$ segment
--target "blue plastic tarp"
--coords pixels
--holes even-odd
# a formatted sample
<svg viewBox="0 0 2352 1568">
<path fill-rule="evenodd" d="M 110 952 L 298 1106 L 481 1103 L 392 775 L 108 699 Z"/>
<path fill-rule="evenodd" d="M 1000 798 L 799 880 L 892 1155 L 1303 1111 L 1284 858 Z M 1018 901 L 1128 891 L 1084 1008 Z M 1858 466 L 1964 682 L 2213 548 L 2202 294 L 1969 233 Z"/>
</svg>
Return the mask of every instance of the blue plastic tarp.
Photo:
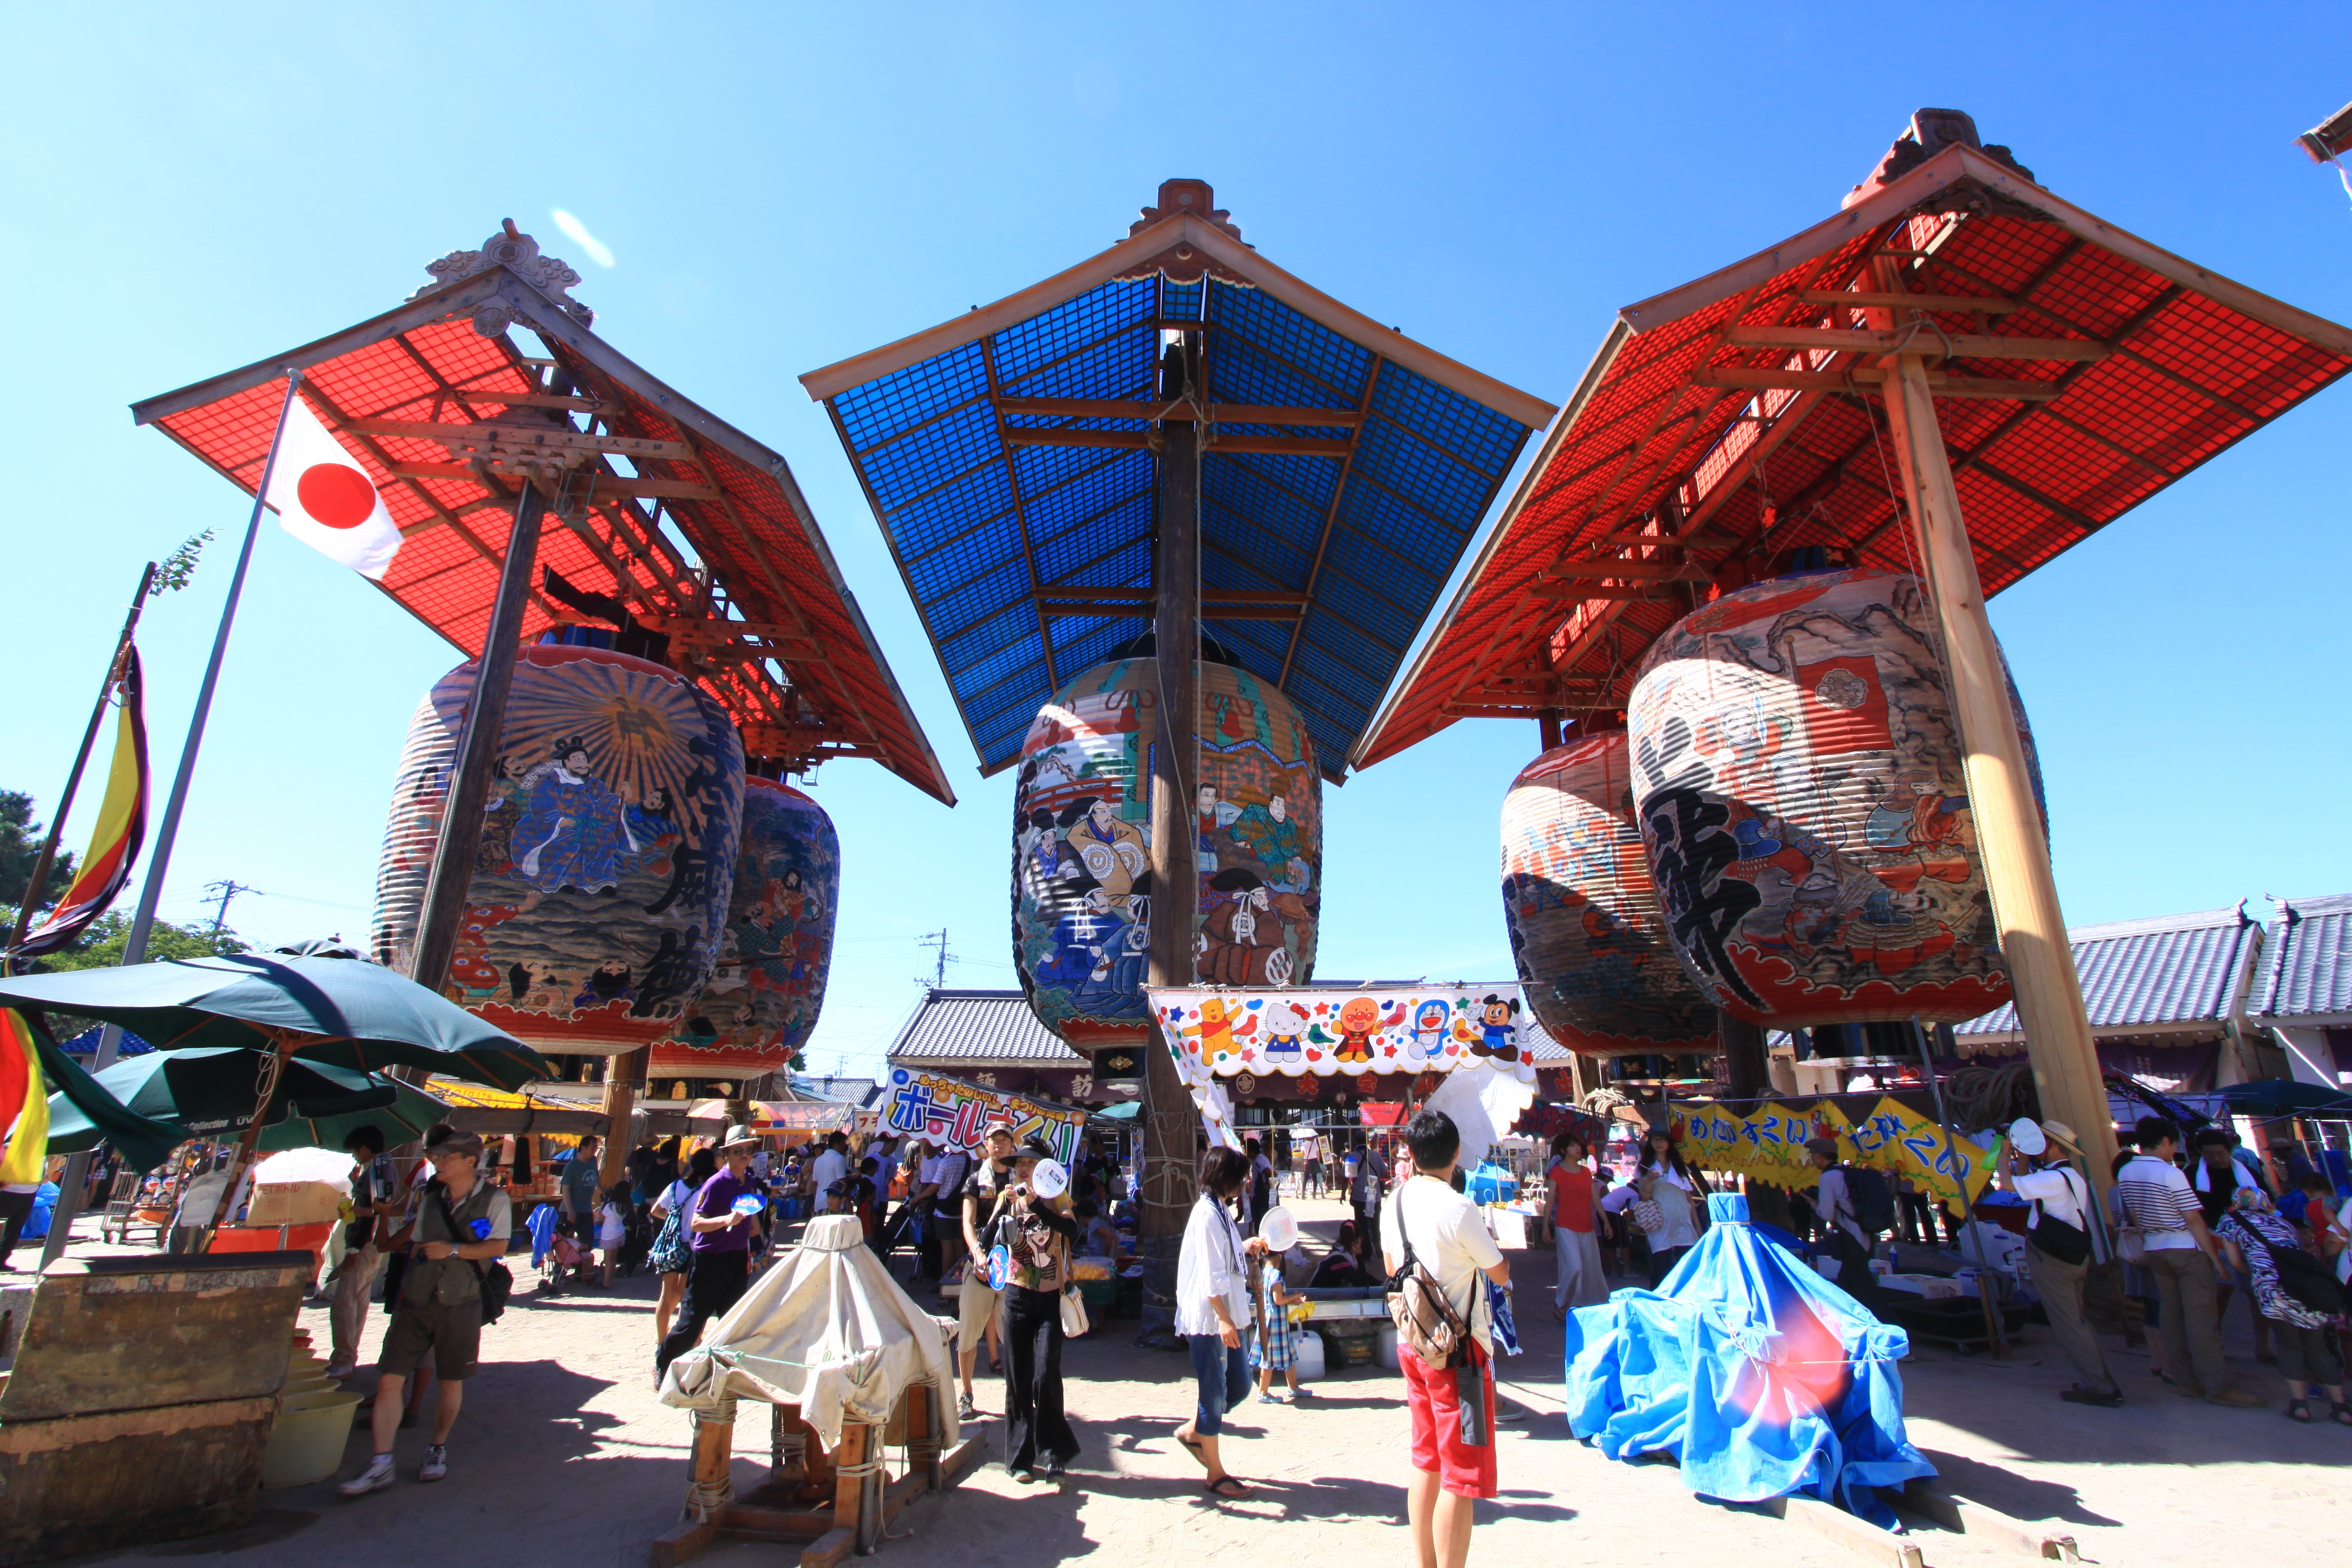
<svg viewBox="0 0 2352 1568">
<path fill-rule="evenodd" d="M 1739 1503 L 1797 1494 L 1832 1502 L 1884 1526 L 1896 1521 L 1875 1490 L 1936 1473 L 1906 1436 L 1898 1363 L 1909 1349 L 1906 1331 L 1880 1321 L 1790 1252 L 1766 1240 L 1748 1224 L 1745 1196 L 1717 1194 L 1709 1197 L 1711 1227 L 1655 1290 L 1621 1289 L 1606 1305 L 1578 1309 L 1567 1328 L 1566 1410 L 1572 1432 L 1612 1458 L 1633 1460 L 1662 1451 L 1675 1458 L 1694 1492 Z"/>
</svg>

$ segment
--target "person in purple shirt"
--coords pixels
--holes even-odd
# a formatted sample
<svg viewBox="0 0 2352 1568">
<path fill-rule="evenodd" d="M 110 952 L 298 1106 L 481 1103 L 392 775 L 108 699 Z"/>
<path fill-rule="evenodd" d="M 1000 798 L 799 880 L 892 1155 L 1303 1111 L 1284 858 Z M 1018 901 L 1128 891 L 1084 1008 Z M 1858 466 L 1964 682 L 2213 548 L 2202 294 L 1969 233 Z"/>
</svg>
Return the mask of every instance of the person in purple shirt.
<svg viewBox="0 0 2352 1568">
<path fill-rule="evenodd" d="M 751 1239 L 756 1230 L 757 1211 L 736 1207 L 738 1198 L 761 1199 L 758 1188 L 747 1179 L 747 1172 L 760 1143 L 749 1127 L 730 1127 L 718 1151 L 721 1167 L 690 1199 L 687 1211 L 691 1257 L 682 1311 L 656 1352 L 656 1384 L 673 1359 L 697 1345 L 706 1324 L 731 1309 L 747 1289 Z"/>
</svg>

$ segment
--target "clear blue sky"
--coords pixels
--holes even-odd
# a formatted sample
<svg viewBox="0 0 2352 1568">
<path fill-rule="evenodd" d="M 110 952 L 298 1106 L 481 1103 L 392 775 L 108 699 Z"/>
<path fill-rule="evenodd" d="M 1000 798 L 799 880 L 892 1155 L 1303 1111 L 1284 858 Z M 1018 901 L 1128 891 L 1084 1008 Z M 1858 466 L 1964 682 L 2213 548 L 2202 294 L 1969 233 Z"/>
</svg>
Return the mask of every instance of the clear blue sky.
<svg viewBox="0 0 2352 1568">
<path fill-rule="evenodd" d="M 194 588 L 150 609 L 146 631 L 159 781 L 173 766 L 245 508 L 232 489 L 125 413 L 126 404 L 296 345 L 388 308 L 426 280 L 423 264 L 513 219 L 587 275 L 576 291 L 621 349 L 786 455 L 963 799 L 949 812 L 866 763 L 831 763 L 814 789 L 841 826 L 845 882 L 839 946 L 813 1065 L 870 1067 L 913 998 L 919 932 L 949 929 L 963 985 L 1012 985 L 1007 934 L 1009 775 L 982 783 L 934 660 L 828 423 L 793 377 L 1021 288 L 1117 240 L 1163 177 L 1206 177 L 1253 244 L 1322 289 L 1477 367 L 1554 401 L 1567 395 L 1617 308 L 1727 263 L 1829 215 L 1919 105 L 1964 108 L 2058 193 L 2173 250 L 2322 315 L 2352 321 L 2352 205 L 2290 140 L 2352 96 L 2352 68 L 2309 6 L 1983 5 L 1955 20 L 1872 6 L 749 5 L 595 0 L 576 5 L 44 6 L 13 14 L 5 134 L 6 539 L 12 667 L 0 784 L 54 796 L 139 563 L 207 525 L 223 536 Z M 2341 637 L 2352 391 L 2337 388 L 2282 420 L 1994 602 L 2045 761 L 2062 894 L 2074 923 L 2218 907 L 2245 898 L 2352 890 L 2346 835 L 2304 833 L 2298 791 L 2336 795 L 2347 762 Z M 457 655 L 373 590 L 267 524 L 163 909 L 188 921 L 209 880 L 248 883 L 232 922 L 259 941 L 363 930 L 392 769 L 414 703 Z M 1329 793 L 1322 976 L 1508 974 L 1495 877 L 1500 796 L 1536 745 L 1532 724 L 1475 721 Z M 576 213 L 616 258 L 604 269 L 554 228 L 552 209 Z"/>
</svg>

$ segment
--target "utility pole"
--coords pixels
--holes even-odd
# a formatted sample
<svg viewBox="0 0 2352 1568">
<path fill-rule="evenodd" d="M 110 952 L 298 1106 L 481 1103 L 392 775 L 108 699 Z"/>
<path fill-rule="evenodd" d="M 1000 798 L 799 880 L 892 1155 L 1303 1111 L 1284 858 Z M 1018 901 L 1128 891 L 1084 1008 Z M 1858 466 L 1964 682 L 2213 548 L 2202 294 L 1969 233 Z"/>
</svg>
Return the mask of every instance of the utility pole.
<svg viewBox="0 0 2352 1568">
<path fill-rule="evenodd" d="M 203 901 L 216 904 L 215 913 L 210 935 L 215 938 L 220 936 L 225 927 L 226 911 L 233 898 L 240 893 L 252 892 L 258 893 L 257 889 L 227 879 L 205 884 L 204 891 L 209 896 Z"/>
<path fill-rule="evenodd" d="M 943 989 L 945 966 L 952 959 L 949 948 L 949 933 L 944 927 L 937 931 L 924 934 L 917 940 L 917 945 L 936 948 L 935 977 L 932 985 L 933 990 Z"/>
</svg>

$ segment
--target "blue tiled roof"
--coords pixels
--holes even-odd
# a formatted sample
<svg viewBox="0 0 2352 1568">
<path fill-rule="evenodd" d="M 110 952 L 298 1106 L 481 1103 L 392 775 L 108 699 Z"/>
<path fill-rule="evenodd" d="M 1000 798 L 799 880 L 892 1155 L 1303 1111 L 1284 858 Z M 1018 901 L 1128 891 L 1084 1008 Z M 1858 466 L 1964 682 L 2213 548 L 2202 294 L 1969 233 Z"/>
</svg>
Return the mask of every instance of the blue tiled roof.
<svg viewBox="0 0 2352 1568">
<path fill-rule="evenodd" d="M 1335 779 L 1532 427 L 1362 345 L 1251 284 L 1215 276 L 1180 284 L 1156 271 L 1110 279 L 1017 321 L 825 398 L 929 632 L 985 774 L 1012 764 L 1035 712 L 1062 684 L 1150 626 L 1149 604 L 1043 610 L 1038 596 L 1055 590 L 1142 590 L 1151 586 L 1156 457 L 1141 444 L 1155 427 L 1144 419 L 1034 412 L 1007 400 L 1157 401 L 1163 327 L 1199 320 L 1207 326 L 1206 400 L 1216 405 L 1333 411 L 1333 426 L 1222 422 L 1209 427 L 1201 462 L 1202 590 L 1308 595 L 1297 621 L 1203 613 L 1204 628 L 1254 674 L 1284 690 L 1304 713 L 1324 773 Z M 1329 453 L 1218 451 L 1222 437 L 1299 437 L 1352 444 Z M 1112 433 L 1132 445 L 1034 445 L 1007 438 L 1024 430 Z"/>
<path fill-rule="evenodd" d="M 2218 1026 L 2231 1012 L 2251 952 L 2259 952 L 2264 931 L 2239 908 L 2069 929 L 2069 936 L 2089 1019 L 2095 1033 L 2116 1034 L 2210 1021 Z M 2020 1026 L 2013 1006 L 2007 1006 L 1955 1026 L 1959 1037 L 2014 1033 Z"/>
<path fill-rule="evenodd" d="M 2352 895 L 2277 901 L 2278 921 L 2272 950 L 2263 963 L 2254 1013 L 2269 1020 L 2352 1015 Z"/>
</svg>

